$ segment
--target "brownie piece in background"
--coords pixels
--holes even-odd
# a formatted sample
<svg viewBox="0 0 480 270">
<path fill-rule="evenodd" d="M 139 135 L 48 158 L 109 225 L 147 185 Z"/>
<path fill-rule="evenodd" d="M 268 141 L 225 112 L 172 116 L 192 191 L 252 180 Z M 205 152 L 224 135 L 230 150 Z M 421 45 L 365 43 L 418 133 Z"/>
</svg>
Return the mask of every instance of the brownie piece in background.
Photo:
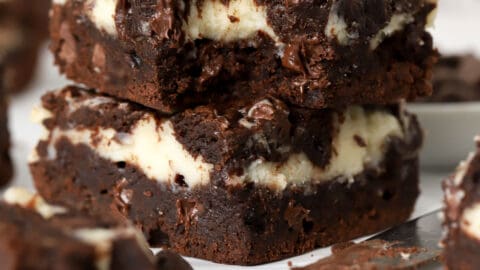
<svg viewBox="0 0 480 270">
<path fill-rule="evenodd" d="M 430 75 L 438 53 L 432 48 L 432 38 L 424 29 L 433 19 L 437 0 L 321 1 L 264 1 L 244 0 L 222 1 L 209 0 L 201 1 L 102 1 L 98 0 L 86 1 L 65 0 L 54 4 L 51 23 L 52 50 L 60 69 L 68 78 L 114 96 L 130 100 L 169 114 L 205 102 L 213 92 L 228 92 L 238 81 L 250 83 L 249 92 L 266 91 L 287 103 L 315 109 L 357 104 L 389 104 L 404 98 L 412 99 L 431 94 Z"/>
<path fill-rule="evenodd" d="M 431 97 L 424 98 L 420 98 L 418 102 L 459 102 L 480 101 L 480 60 L 472 55 L 454 55 L 450 56 L 445 56 L 440 58 L 433 71 L 433 85 L 434 91 Z"/>
<path fill-rule="evenodd" d="M 50 6 L 50 0 L 8 0 L 6 1 L 0 1 L 0 61 L 5 62 L 4 79 L 4 84 L 8 92 L 18 92 L 24 89 L 34 76 L 39 50 L 48 36 L 48 13 Z"/>
<path fill-rule="evenodd" d="M 51 0 L 4 0 L 0 2 L 0 17 L 15 20 L 21 23 L 24 28 L 29 29 L 30 33 L 40 39 L 47 39 L 49 35 L 48 27 L 49 25 L 49 12 L 51 5 Z"/>
<path fill-rule="evenodd" d="M 140 231 L 131 225 L 117 223 L 102 216 L 89 216 L 74 210 L 59 206 L 49 205 L 40 197 L 20 188 L 9 188 L 4 195 L 4 200 L 0 202 L 0 258 L 3 270 L 35 269 L 40 270 L 62 269 L 79 270 L 101 269 L 130 270 L 136 269 L 155 270 L 192 270 L 190 266 L 177 255 L 171 252 L 161 252 L 156 258 L 149 249 L 147 244 Z M 171 265 L 175 263 L 175 269 Z"/>
<path fill-rule="evenodd" d="M 480 259 L 479 255 L 480 245 L 480 137 L 476 137 L 475 140 L 477 149 L 464 161 L 459 166 L 456 173 L 449 178 L 445 180 L 443 185 L 445 194 L 444 201 L 445 205 L 444 210 L 444 215 L 445 219 L 444 226 L 446 231 L 446 235 L 443 241 L 444 247 L 444 256 L 447 269 L 451 270 L 462 269 L 460 270 L 480 269 Z"/>
<path fill-rule="evenodd" d="M 354 106 L 337 110 L 311 110 L 290 106 L 269 95 L 253 96 L 242 88 L 217 99 L 208 106 L 200 106 L 168 117 L 145 107 L 75 87 L 68 87 L 63 90 L 46 94 L 34 114 L 48 132 L 39 143 L 31 158 L 31 168 L 37 189 L 46 200 L 121 220 L 130 219 L 143 230 L 152 245 L 167 247 L 182 254 L 223 263 L 252 265 L 269 262 L 304 253 L 311 250 L 378 231 L 402 222 L 409 217 L 418 194 L 418 153 L 422 140 L 422 134 L 415 117 L 405 112 L 402 105 L 382 106 Z"/>
<path fill-rule="evenodd" d="M 12 162 L 10 156 L 10 139 L 8 127 L 7 106 L 6 96 L 5 91 L 6 93 L 3 77 L 4 79 L 4 66 L 0 60 L 0 187 L 6 185 L 11 179 L 13 175 L 13 169 Z"/>
</svg>

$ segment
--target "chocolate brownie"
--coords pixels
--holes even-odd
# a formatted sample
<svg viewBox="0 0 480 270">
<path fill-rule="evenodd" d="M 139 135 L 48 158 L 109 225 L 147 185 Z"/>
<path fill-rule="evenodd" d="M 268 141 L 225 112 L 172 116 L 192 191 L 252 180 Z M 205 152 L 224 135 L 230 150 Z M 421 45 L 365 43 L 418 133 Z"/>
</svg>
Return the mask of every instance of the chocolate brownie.
<svg viewBox="0 0 480 270">
<path fill-rule="evenodd" d="M 437 55 L 432 46 L 431 36 L 425 31 L 425 26 L 433 20 L 437 0 L 385 0 L 367 1 L 349 0 L 279 1 L 236 0 L 160 1 L 149 0 L 107 1 L 92 0 L 86 1 L 65 0 L 54 4 L 51 23 L 52 50 L 61 69 L 70 79 L 114 96 L 130 100 L 167 113 L 177 112 L 205 102 L 213 92 L 228 92 L 238 81 L 250 83 L 249 92 L 266 91 L 289 104 L 307 108 L 329 108 L 355 104 L 383 104 L 396 102 L 401 98 L 413 98 L 431 94 L 430 74 Z"/>
<path fill-rule="evenodd" d="M 0 17 L 7 18 L 19 21 L 23 27 L 29 29 L 31 34 L 36 36 L 40 39 L 44 39 L 48 38 L 49 12 L 51 5 L 51 0 L 4 0 L 0 2 Z"/>
<path fill-rule="evenodd" d="M 17 92 L 25 88 L 32 78 L 35 70 L 39 49 L 43 42 L 47 38 L 48 22 L 48 12 L 50 5 L 50 0 L 9 0 L 5 1 L 0 1 L 0 61 L 6 62 L 5 73 L 5 84 L 9 92 Z"/>
<path fill-rule="evenodd" d="M 13 169 L 12 164 L 9 153 L 10 147 L 10 141 L 8 128 L 7 107 L 7 103 L 5 99 L 5 86 L 3 80 L 3 66 L 0 60 L 0 187 L 5 185 L 11 180 L 13 173 Z"/>
<path fill-rule="evenodd" d="M 457 102 L 480 101 L 480 60 L 472 55 L 454 55 L 442 57 L 436 65 L 433 72 L 433 85 L 434 91 L 431 97 L 419 99 L 419 102 Z"/>
<path fill-rule="evenodd" d="M 445 218 L 444 227 L 446 231 L 446 236 L 443 242 L 444 246 L 444 256 L 447 269 L 451 270 L 462 269 L 460 270 L 476 269 L 480 269 L 480 257 L 478 256 L 480 248 L 480 146 L 480 136 L 475 139 L 477 146 L 476 151 L 469 156 L 468 159 L 460 164 L 455 175 L 452 176 L 444 181 L 445 202 L 444 214 Z"/>
<path fill-rule="evenodd" d="M 272 96 L 253 96 L 240 88 L 207 106 L 200 106 L 168 117 L 138 105 L 74 87 L 68 87 L 63 90 L 46 94 L 41 107 L 34 110 L 37 120 L 43 123 L 47 132 L 32 155 L 30 165 L 37 189 L 49 201 L 120 219 L 129 219 L 142 229 L 152 245 L 167 247 L 182 254 L 223 263 L 252 265 L 269 262 L 300 254 L 316 248 L 381 230 L 406 220 L 411 213 L 418 193 L 418 153 L 422 140 L 422 134 L 415 117 L 405 112 L 402 105 L 386 106 L 354 106 L 339 110 L 313 110 L 289 106 Z"/>
<path fill-rule="evenodd" d="M 143 236 L 135 227 L 127 224 L 119 224 L 102 216 L 89 216 L 74 210 L 59 206 L 49 205 L 40 197 L 20 188 L 9 188 L 4 195 L 4 201 L 0 202 L 0 259 L 3 270 L 38 269 L 36 270 L 65 269 L 85 270 L 90 269 L 106 270 L 111 269 L 121 270 L 134 269 L 169 270 L 173 269 L 186 270 L 192 269 L 183 259 L 171 252 L 162 252 L 155 258 Z M 172 268 L 171 263 L 176 263 L 177 268 Z"/>
</svg>

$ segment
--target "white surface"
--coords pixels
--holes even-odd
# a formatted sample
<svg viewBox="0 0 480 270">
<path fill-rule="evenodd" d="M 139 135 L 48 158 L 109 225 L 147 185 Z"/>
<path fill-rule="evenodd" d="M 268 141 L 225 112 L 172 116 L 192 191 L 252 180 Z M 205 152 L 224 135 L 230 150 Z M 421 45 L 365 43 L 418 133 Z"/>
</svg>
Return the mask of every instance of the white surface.
<svg viewBox="0 0 480 270">
<path fill-rule="evenodd" d="M 27 158 L 42 132 L 41 127 L 30 122 L 30 112 L 32 107 L 39 103 L 40 96 L 47 90 L 53 90 L 63 86 L 67 83 L 57 75 L 57 71 L 52 65 L 52 58 L 45 53 L 37 78 L 32 84 L 32 89 L 12 99 L 10 110 L 11 119 L 10 124 L 13 141 L 13 154 L 16 170 L 16 176 L 14 184 L 32 188 L 31 180 L 27 165 Z M 440 4 L 439 17 L 436 28 L 433 32 L 438 39 L 438 45 L 447 51 L 456 51 L 475 48 L 480 48 L 480 37 L 477 30 L 480 20 L 478 13 L 480 9 L 480 0 L 442 0 Z M 433 173 L 423 172 L 421 187 L 423 192 L 419 200 L 413 216 L 418 216 L 437 209 L 441 206 L 441 193 L 440 182 L 449 172 L 437 172 Z M 288 269 L 287 262 L 292 261 L 294 266 L 301 266 L 315 261 L 329 254 L 329 249 L 320 249 L 301 256 L 271 264 L 254 267 L 243 267 L 225 266 L 194 259 L 189 259 L 196 270 L 227 269 Z M 452 131 L 461 134 L 465 134 L 465 130 L 452 130 L 450 122 L 444 121 L 442 132 Z M 473 147 L 472 139 L 468 139 L 468 143 Z M 443 155 L 450 155 L 448 151 L 442 151 Z M 444 145 L 435 146 L 441 151 Z M 477 122 L 471 122 L 470 125 L 474 125 L 479 122 L 477 117 Z M 453 144 L 457 144 L 457 141 L 449 141 Z M 465 159 L 467 153 L 460 158 Z"/>
<path fill-rule="evenodd" d="M 474 149 L 474 144 L 473 139 L 475 135 L 480 134 L 480 102 L 473 102 L 469 103 L 433 104 L 409 104 L 409 110 L 417 115 L 425 131 L 426 138 L 421 157 L 423 165 L 429 167 L 455 168 L 459 161 L 465 159 L 468 153 Z"/>
</svg>

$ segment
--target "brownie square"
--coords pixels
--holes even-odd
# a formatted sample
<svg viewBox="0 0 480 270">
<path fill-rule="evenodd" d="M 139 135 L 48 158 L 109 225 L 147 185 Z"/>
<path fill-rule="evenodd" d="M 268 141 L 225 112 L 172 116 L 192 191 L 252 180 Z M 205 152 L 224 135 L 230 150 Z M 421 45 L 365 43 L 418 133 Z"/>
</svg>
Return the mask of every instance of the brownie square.
<svg viewBox="0 0 480 270">
<path fill-rule="evenodd" d="M 90 269 L 110 269 L 127 270 L 140 269 L 151 270 L 192 269 L 183 259 L 171 252 L 162 252 L 155 258 L 142 235 L 133 225 L 119 223 L 101 216 L 93 216 L 61 206 L 48 204 L 41 197 L 22 188 L 15 187 L 5 191 L 4 197 L 0 204 L 0 259 L 3 270 L 36 269 L 40 270 L 63 269 L 81 270 Z M 172 268 L 171 263 L 175 263 L 176 268 Z"/>
<path fill-rule="evenodd" d="M 332 108 L 354 104 L 382 104 L 393 103 L 403 98 L 411 99 L 431 94 L 431 69 L 438 55 L 432 46 L 432 38 L 424 29 L 433 19 L 437 2 L 431 0 L 329 1 L 263 1 L 245 0 L 223 1 L 146 1 L 142 0 L 122 1 L 68 1 L 54 4 L 51 23 L 52 51 L 61 70 L 68 78 L 114 96 L 133 101 L 166 113 L 177 112 L 192 105 L 205 104 L 211 95 L 217 92 L 229 92 L 237 82 L 250 83 L 249 92 L 266 91 L 287 103 L 307 108 Z"/>
<path fill-rule="evenodd" d="M 233 97 L 231 93 L 206 106 L 201 106 L 168 116 L 142 106 L 102 95 L 94 91 L 73 87 L 46 94 L 35 112 L 38 122 L 43 123 L 47 132 L 32 155 L 30 165 L 37 189 L 48 201 L 122 220 L 130 220 L 142 229 L 152 245 L 166 247 L 185 255 L 211 260 L 215 262 L 248 265 L 265 263 L 304 253 L 311 250 L 378 231 L 402 222 L 409 217 L 418 194 L 418 153 L 422 140 L 422 133 L 414 115 L 407 114 L 401 104 L 386 106 L 356 106 L 335 110 L 310 110 L 288 105 L 269 95 L 253 96 L 238 88 Z"/>
</svg>

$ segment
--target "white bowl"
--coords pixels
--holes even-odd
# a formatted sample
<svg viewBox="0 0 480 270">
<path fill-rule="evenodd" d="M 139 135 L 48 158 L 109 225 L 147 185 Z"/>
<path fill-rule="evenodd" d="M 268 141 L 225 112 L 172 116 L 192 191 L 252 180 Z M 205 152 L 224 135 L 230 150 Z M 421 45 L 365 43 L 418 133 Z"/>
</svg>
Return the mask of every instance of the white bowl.
<svg viewBox="0 0 480 270">
<path fill-rule="evenodd" d="M 420 103 L 408 104 L 408 108 L 410 112 L 417 114 L 420 122 L 425 131 L 425 141 L 421 156 L 421 163 L 423 167 L 450 169 L 466 158 L 469 152 L 474 151 L 474 146 L 473 139 L 475 135 L 480 134 L 480 102 L 467 102 L 465 103 L 428 103 L 424 104 Z"/>
</svg>

